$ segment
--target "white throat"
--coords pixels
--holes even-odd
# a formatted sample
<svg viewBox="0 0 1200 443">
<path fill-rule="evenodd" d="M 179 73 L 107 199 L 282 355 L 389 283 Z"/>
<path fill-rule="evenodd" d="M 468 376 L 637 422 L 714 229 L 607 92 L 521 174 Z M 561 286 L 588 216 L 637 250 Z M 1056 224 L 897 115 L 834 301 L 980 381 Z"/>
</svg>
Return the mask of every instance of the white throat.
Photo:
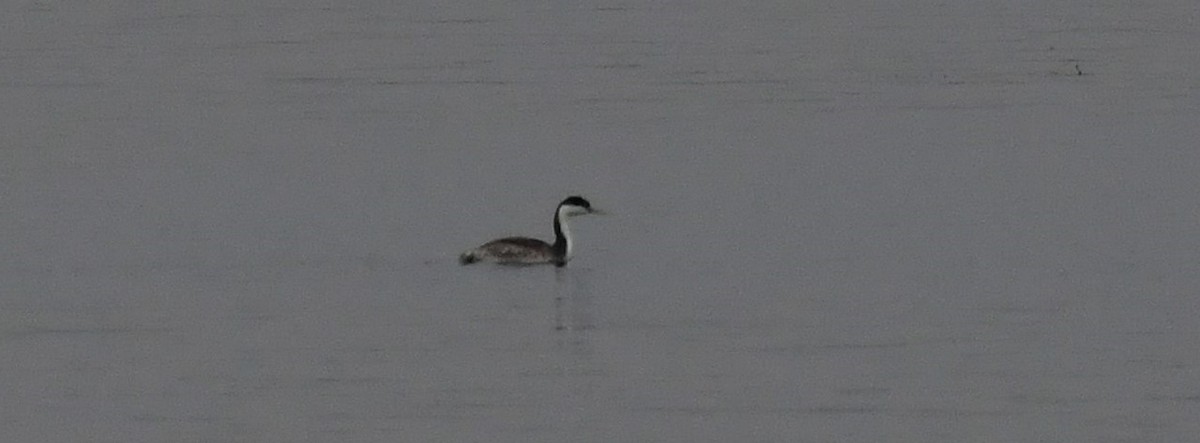
<svg viewBox="0 0 1200 443">
<path fill-rule="evenodd" d="M 569 206 L 562 206 L 558 209 L 557 214 L 560 228 L 566 244 L 566 248 L 564 257 L 564 261 L 569 261 L 573 256 L 573 238 L 569 226 L 569 221 L 571 211 Z"/>
</svg>

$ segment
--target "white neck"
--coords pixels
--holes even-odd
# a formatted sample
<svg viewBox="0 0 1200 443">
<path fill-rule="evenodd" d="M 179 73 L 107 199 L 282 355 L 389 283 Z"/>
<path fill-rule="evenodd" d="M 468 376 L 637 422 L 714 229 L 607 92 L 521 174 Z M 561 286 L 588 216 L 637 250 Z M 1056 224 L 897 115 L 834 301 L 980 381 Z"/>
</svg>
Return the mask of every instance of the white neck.
<svg viewBox="0 0 1200 443">
<path fill-rule="evenodd" d="M 569 226 L 568 219 L 569 221 L 568 209 L 565 205 L 558 209 L 557 214 L 561 231 L 566 244 L 566 248 L 564 257 L 564 261 L 569 261 L 573 256 L 573 238 Z"/>
</svg>

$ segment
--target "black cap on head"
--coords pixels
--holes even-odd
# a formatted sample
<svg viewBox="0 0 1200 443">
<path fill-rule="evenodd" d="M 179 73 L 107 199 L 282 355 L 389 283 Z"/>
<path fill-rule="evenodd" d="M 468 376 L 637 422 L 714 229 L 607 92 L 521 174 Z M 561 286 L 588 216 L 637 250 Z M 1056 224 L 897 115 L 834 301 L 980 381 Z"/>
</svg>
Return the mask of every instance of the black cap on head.
<svg viewBox="0 0 1200 443">
<path fill-rule="evenodd" d="M 563 200 L 560 204 L 560 206 L 565 205 L 571 205 L 578 206 L 590 209 L 591 205 L 589 201 L 580 196 L 570 196 Z"/>
</svg>

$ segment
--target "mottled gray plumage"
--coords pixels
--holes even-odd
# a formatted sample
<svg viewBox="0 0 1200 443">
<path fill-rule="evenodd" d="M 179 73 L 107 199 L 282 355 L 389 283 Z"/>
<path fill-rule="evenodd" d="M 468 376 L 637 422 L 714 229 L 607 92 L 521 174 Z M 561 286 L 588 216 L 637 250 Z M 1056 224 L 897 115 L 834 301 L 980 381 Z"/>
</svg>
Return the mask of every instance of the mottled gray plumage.
<svg viewBox="0 0 1200 443">
<path fill-rule="evenodd" d="M 555 253 L 553 246 L 541 240 L 524 237 L 509 237 L 490 241 L 479 247 L 463 253 L 460 257 L 460 264 L 468 264 L 489 259 L 498 263 L 507 264 L 533 264 L 553 262 L 558 254 Z"/>
<path fill-rule="evenodd" d="M 555 210 L 554 222 L 555 242 L 550 244 L 540 240 L 526 237 L 510 237 L 494 240 L 462 253 L 459 258 L 460 264 L 465 265 L 481 261 L 490 261 L 500 264 L 521 265 L 544 264 L 554 264 L 561 267 L 572 258 L 572 240 L 566 219 L 570 216 L 594 212 L 589 201 L 578 196 L 572 196 L 563 200 Z"/>
</svg>

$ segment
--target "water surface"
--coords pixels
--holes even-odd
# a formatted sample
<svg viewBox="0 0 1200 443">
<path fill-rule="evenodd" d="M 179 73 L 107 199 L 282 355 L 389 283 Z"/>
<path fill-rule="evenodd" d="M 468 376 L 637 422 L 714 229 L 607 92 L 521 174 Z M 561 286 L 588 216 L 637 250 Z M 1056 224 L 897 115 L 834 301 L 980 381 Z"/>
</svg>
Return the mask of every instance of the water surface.
<svg viewBox="0 0 1200 443">
<path fill-rule="evenodd" d="M 0 426 L 11 441 L 1185 441 L 1200 433 L 1198 278 L 1200 202 L 1196 10 L 1189 3 L 1031 2 L 997 5 L 768 2 L 733 10 L 719 3 L 436 3 L 172 2 L 75 5 L 21 1 L 0 13 L 0 133 L 0 244 L 6 252 L 0 262 Z M 577 220 L 578 256 L 566 269 L 457 266 L 459 250 L 511 233 L 549 237 L 553 204 L 569 194 L 582 194 L 614 214 Z"/>
</svg>

